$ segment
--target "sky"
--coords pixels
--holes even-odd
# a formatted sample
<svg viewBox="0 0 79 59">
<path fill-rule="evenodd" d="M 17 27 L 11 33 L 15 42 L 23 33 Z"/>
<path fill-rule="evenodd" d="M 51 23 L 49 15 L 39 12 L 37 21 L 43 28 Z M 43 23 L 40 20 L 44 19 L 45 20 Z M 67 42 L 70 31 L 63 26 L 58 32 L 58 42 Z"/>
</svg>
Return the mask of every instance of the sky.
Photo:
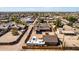
<svg viewBox="0 0 79 59">
<path fill-rule="evenodd" d="M 0 12 L 78 12 L 79 11 L 79 7 L 0 7 Z"/>
</svg>

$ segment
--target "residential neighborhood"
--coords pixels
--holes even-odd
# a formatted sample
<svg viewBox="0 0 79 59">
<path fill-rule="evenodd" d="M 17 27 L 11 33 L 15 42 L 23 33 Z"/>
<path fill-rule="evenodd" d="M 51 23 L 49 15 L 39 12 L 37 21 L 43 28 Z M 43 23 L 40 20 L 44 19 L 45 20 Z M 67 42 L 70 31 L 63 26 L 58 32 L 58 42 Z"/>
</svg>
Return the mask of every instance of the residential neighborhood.
<svg viewBox="0 0 79 59">
<path fill-rule="evenodd" d="M 0 51 L 20 51 L 35 50 L 79 50 L 79 12 L 0 12 Z"/>
</svg>

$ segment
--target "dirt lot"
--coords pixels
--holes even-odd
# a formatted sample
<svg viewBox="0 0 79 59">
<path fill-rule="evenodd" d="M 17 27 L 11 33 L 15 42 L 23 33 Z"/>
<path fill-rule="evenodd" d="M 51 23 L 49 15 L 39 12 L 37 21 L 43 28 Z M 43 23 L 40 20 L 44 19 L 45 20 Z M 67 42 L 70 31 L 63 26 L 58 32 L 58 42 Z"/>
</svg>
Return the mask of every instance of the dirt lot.
<svg viewBox="0 0 79 59">
<path fill-rule="evenodd" d="M 17 40 L 17 38 L 22 34 L 19 30 L 19 35 L 15 36 L 12 35 L 11 31 L 9 31 L 9 32 L 0 37 L 0 41 L 1 43 L 4 42 L 12 42 Z"/>
<path fill-rule="evenodd" d="M 64 42 L 64 46 L 67 47 L 79 47 L 79 40 L 77 40 L 79 36 L 77 34 L 76 36 L 72 35 L 67 35 L 61 34 L 57 34 L 61 41 Z"/>
</svg>

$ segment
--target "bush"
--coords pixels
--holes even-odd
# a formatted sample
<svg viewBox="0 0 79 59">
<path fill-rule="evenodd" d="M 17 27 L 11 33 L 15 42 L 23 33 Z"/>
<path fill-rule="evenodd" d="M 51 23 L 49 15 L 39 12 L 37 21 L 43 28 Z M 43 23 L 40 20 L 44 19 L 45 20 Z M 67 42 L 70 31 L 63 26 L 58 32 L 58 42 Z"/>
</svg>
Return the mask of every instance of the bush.
<svg viewBox="0 0 79 59">
<path fill-rule="evenodd" d="M 12 33 L 14 36 L 19 35 L 18 30 L 17 28 L 13 28 L 12 31 Z"/>
<path fill-rule="evenodd" d="M 73 23 L 78 20 L 77 19 L 75 16 L 68 16 L 66 19 L 71 22 Z"/>
</svg>

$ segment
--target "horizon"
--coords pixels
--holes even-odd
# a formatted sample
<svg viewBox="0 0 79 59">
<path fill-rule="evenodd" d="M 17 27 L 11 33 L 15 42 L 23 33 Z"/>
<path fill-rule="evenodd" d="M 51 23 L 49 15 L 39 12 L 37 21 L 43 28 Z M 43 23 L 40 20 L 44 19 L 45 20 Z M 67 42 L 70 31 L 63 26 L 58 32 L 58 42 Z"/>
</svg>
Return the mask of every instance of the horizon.
<svg viewBox="0 0 79 59">
<path fill-rule="evenodd" d="M 0 7 L 0 12 L 79 12 L 79 7 Z"/>
</svg>

